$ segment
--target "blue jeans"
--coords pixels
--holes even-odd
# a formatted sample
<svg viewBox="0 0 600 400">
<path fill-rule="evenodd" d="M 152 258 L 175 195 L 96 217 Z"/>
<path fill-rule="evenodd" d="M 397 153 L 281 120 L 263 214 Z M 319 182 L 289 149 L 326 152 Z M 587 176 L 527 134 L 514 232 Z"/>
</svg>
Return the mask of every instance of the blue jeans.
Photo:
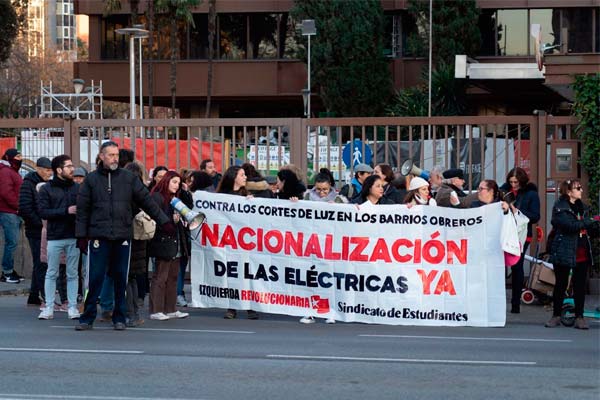
<svg viewBox="0 0 600 400">
<path fill-rule="evenodd" d="M 114 280 L 114 293 L 115 301 L 112 319 L 113 323 L 126 323 L 126 308 L 125 296 L 130 255 L 130 240 L 114 240 L 92 239 L 89 244 L 88 249 L 89 253 L 88 284 L 88 291 L 85 300 L 84 311 L 79 320 L 80 323 L 93 324 L 97 315 L 97 301 L 102 289 L 105 277 L 108 274 Z"/>
<path fill-rule="evenodd" d="M 184 295 L 184 280 L 189 258 L 186 256 L 181 256 L 180 259 L 179 270 L 177 282 L 177 295 Z"/>
<path fill-rule="evenodd" d="M 0 224 L 4 232 L 5 244 L 2 260 L 2 270 L 5 275 L 12 273 L 14 268 L 14 255 L 17 245 L 20 229 L 21 219 L 15 214 L 0 212 Z"/>
<path fill-rule="evenodd" d="M 61 253 L 65 252 L 66 258 L 67 292 L 67 299 L 69 303 L 69 307 L 77 307 L 78 275 L 78 264 L 80 252 L 76 245 L 76 238 L 71 239 L 49 240 L 47 245 L 48 261 L 48 267 L 45 279 L 45 285 L 46 303 L 49 308 L 54 306 L 56 286 L 56 281 L 59 271 Z"/>
</svg>

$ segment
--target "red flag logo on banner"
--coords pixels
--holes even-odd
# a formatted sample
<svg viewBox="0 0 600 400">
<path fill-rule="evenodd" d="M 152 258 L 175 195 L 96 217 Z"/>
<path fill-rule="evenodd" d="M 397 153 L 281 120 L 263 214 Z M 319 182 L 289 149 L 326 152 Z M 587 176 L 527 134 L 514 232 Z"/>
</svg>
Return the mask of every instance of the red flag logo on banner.
<svg viewBox="0 0 600 400">
<path fill-rule="evenodd" d="M 329 300 L 330 299 L 324 298 L 319 297 L 321 296 L 315 295 L 310 298 L 312 308 L 316 310 L 318 314 L 325 314 L 329 312 L 330 311 Z"/>
</svg>

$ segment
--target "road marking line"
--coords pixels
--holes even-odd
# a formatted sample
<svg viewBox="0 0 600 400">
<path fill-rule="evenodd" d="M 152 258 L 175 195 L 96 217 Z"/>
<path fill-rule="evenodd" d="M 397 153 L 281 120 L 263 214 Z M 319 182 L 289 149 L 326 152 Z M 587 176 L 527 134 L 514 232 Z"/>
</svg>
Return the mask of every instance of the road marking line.
<svg viewBox="0 0 600 400">
<path fill-rule="evenodd" d="M 563 339 L 548 339 L 526 338 L 508 338 L 476 337 L 459 337 L 437 336 L 429 336 L 407 335 L 394 335 L 372 334 L 361 334 L 360 337 L 371 337 L 394 338 L 407 338 L 430 339 L 437 339 L 460 340 L 472 340 L 495 341 L 516 341 L 539 342 L 558 342 L 569 343 L 573 340 Z"/>
<path fill-rule="evenodd" d="M 78 349 L 38 348 L 14 348 L 0 347 L 0 351 L 11 352 L 41 352 L 64 353 L 88 353 L 111 354 L 144 354 L 144 351 L 117 350 L 100 350 Z"/>
<path fill-rule="evenodd" d="M 363 361 L 386 362 L 428 363 L 451 364 L 464 364 L 487 365 L 536 365 L 536 362 L 524 361 L 511 361 L 491 360 L 487 361 L 477 360 L 469 360 L 421 359 L 388 358 L 362 357 L 325 356 L 284 355 L 267 355 L 266 358 L 289 359 L 314 360 L 345 361 Z"/>
<path fill-rule="evenodd" d="M 138 331 L 153 331 L 176 332 L 215 333 L 220 333 L 243 334 L 254 334 L 257 332 L 249 331 L 243 331 L 221 330 L 202 330 L 186 329 L 164 328 L 128 328 L 125 330 Z M 98 327 L 94 326 L 93 330 L 113 330 L 113 327 Z M 74 329 L 73 326 L 51 326 L 51 328 L 66 329 Z"/>
<path fill-rule="evenodd" d="M 174 398 L 150 397 L 134 397 L 112 396 L 98 396 L 76 395 L 71 395 L 33 394 L 8 394 L 0 393 L 0 399 L 5 400 L 40 399 L 59 399 L 82 400 L 190 400 L 192 399 Z"/>
</svg>

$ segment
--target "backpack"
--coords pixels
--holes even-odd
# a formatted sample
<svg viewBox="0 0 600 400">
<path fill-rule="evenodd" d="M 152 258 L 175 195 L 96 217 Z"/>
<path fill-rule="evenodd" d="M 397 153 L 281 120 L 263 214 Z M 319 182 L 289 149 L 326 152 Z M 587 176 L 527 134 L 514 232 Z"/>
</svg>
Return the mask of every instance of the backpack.
<svg viewBox="0 0 600 400">
<path fill-rule="evenodd" d="M 156 222 L 147 215 L 144 211 L 140 211 L 134 218 L 133 223 L 133 240 L 149 240 L 153 238 L 156 230 Z"/>
</svg>

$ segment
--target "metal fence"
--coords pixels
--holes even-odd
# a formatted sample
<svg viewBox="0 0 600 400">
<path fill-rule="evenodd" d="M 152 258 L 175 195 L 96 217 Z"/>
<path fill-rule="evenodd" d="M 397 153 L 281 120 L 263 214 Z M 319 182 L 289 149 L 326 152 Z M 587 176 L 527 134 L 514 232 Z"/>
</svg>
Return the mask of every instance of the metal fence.
<svg viewBox="0 0 600 400">
<path fill-rule="evenodd" d="M 572 117 L 554 117 L 541 114 L 530 116 L 495 116 L 388 118 L 274 119 L 196 119 L 140 120 L 0 119 L 0 141 L 0 151 L 11 143 L 16 143 L 30 167 L 41 156 L 51 157 L 64 152 L 71 155 L 75 163 L 93 170 L 99 147 L 103 141 L 114 140 L 122 147 L 134 149 L 136 156 L 149 170 L 162 164 L 172 169 L 198 169 L 202 159 L 213 159 L 221 172 L 231 165 L 251 162 L 263 174 L 274 174 L 281 166 L 292 163 L 305 173 L 308 183 L 321 167 L 329 167 L 340 185 L 352 176 L 355 157 L 372 165 L 388 163 L 396 170 L 409 158 L 426 171 L 438 165 L 444 168 L 462 168 L 467 174 L 466 188 L 474 189 L 481 179 L 494 179 L 503 184 L 507 172 L 515 166 L 524 167 L 529 173 L 532 181 L 538 185 L 542 204 L 542 219 L 539 224 L 546 228 L 549 212 L 555 199 L 557 181 L 566 176 L 560 170 L 560 160 L 555 149 L 571 150 L 571 160 L 577 160 L 580 146 L 575 134 L 576 119 Z M 581 177 L 585 185 L 587 178 L 583 171 L 575 170 L 569 177 Z"/>
</svg>

